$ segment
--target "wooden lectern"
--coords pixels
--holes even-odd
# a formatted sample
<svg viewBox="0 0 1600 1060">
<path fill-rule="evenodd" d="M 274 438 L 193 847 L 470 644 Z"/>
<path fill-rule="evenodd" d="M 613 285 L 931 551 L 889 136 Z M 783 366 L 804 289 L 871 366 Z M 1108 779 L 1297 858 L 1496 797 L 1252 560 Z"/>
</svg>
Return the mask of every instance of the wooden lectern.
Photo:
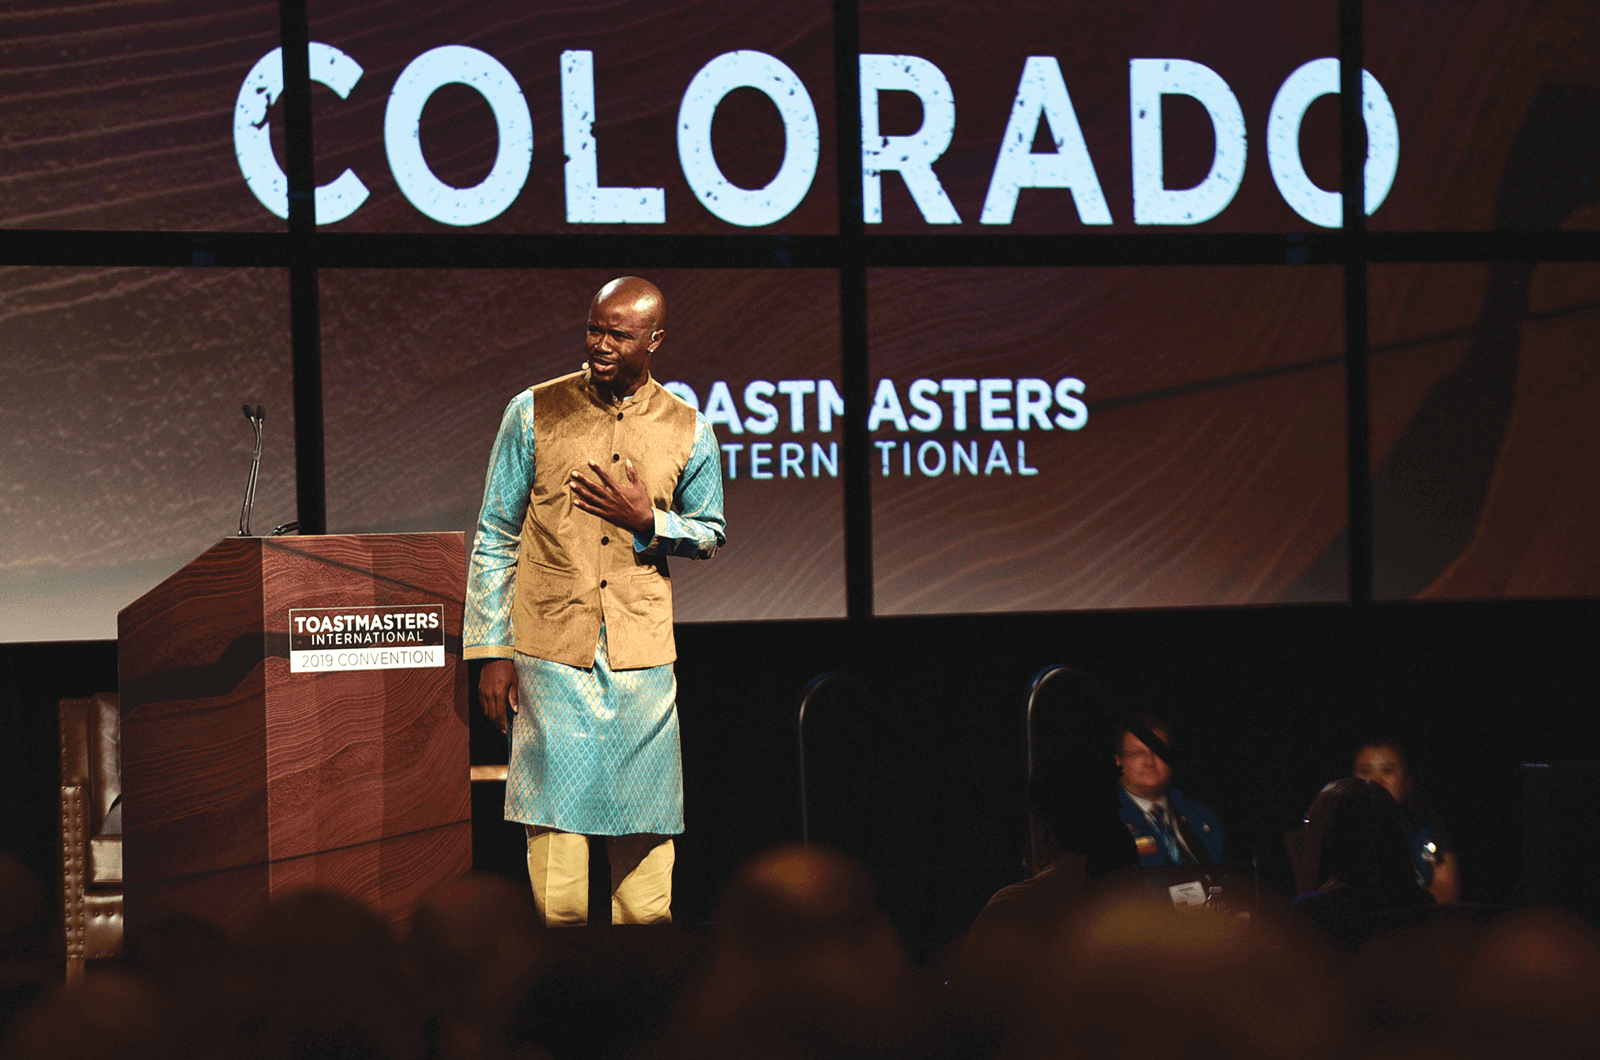
<svg viewBox="0 0 1600 1060">
<path fill-rule="evenodd" d="M 118 657 L 122 720 L 125 907 L 130 930 L 172 913 L 200 916 L 232 932 L 247 922 L 270 898 L 313 885 L 350 894 L 398 924 L 427 888 L 471 868 L 471 810 L 465 666 L 460 657 L 466 557 L 461 533 L 225 539 L 119 613 Z"/>
</svg>

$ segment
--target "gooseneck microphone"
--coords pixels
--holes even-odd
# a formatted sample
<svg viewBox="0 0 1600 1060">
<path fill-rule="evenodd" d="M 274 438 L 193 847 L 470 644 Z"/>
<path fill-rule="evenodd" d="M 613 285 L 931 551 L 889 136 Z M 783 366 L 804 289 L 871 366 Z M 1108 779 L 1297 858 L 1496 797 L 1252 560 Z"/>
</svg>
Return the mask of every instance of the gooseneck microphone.
<svg viewBox="0 0 1600 1060">
<path fill-rule="evenodd" d="M 254 409 L 246 402 L 242 407 L 245 416 L 253 426 L 255 438 L 254 451 L 240 516 L 239 529 L 239 536 L 250 536 L 250 518 L 254 500 L 262 451 L 264 412 L 264 405 L 257 404 Z"/>
</svg>

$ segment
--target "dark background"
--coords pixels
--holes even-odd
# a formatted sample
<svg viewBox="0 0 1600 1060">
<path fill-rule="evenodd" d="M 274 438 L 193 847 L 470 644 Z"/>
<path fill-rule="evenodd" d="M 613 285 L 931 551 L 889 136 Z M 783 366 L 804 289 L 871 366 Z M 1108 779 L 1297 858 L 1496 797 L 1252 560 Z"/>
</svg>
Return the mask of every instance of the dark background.
<svg viewBox="0 0 1600 1060">
<path fill-rule="evenodd" d="M 1595 714 L 1597 606 L 1587 601 L 1419 603 L 894 619 L 682 626 L 677 632 L 688 832 L 679 840 L 674 913 L 683 924 L 699 925 L 713 915 L 716 894 L 741 861 L 772 843 L 800 838 L 795 709 L 802 686 L 820 671 L 843 670 L 861 678 L 853 710 L 839 723 L 846 697 L 825 700 L 811 718 L 813 798 L 824 807 L 842 793 L 856 802 L 853 820 L 813 820 L 817 839 L 841 838 L 876 871 L 883 903 L 918 954 L 931 957 L 963 930 L 992 891 L 1020 877 L 1023 854 L 1024 715 L 1030 678 L 1043 666 L 1065 662 L 1087 670 L 1171 719 L 1178 743 L 1180 787 L 1210 803 L 1225 823 L 1230 859 L 1245 870 L 1257 854 L 1268 900 L 1291 889 L 1280 842 L 1325 781 L 1348 773 L 1355 744 L 1372 731 L 1397 733 L 1410 742 L 1418 782 L 1459 841 L 1467 901 L 1514 902 L 1522 891 L 1521 763 L 1594 757 L 1600 726 Z M 55 699 L 115 687 L 115 645 L 92 642 L 0 646 L 0 707 L 10 767 L 0 773 L 0 843 L 49 879 L 58 858 Z M 499 820 L 500 784 L 478 785 L 474 795 L 475 861 L 483 868 L 512 875 L 523 872 L 521 827 Z M 504 742 L 478 718 L 472 731 L 474 762 L 505 761 Z"/>
</svg>

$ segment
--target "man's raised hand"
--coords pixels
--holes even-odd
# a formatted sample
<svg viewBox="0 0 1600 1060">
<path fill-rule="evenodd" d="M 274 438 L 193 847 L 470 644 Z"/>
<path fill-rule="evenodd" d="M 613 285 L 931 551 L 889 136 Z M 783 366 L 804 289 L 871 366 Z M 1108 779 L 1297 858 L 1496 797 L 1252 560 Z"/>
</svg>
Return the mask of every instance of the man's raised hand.
<svg viewBox="0 0 1600 1060">
<path fill-rule="evenodd" d="M 622 462 L 627 482 L 620 482 L 610 476 L 598 462 L 591 460 L 589 466 L 599 480 L 592 480 L 577 470 L 572 471 L 569 480 L 576 506 L 582 510 L 632 531 L 635 535 L 648 541 L 654 536 L 655 514 L 647 491 L 630 460 Z"/>
</svg>

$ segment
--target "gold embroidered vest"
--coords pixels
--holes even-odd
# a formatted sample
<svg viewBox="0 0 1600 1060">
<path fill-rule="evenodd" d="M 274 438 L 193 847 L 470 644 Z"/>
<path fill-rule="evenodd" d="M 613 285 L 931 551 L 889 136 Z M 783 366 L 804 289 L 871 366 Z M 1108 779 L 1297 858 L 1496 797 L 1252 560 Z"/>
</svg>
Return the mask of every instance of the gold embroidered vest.
<svg viewBox="0 0 1600 1060">
<path fill-rule="evenodd" d="M 599 463 L 614 478 L 626 483 L 625 461 L 631 460 L 656 509 L 669 509 L 680 477 L 691 454 L 695 436 L 695 411 L 649 378 L 631 398 L 615 404 L 606 403 L 581 371 L 534 386 L 535 479 L 521 534 L 512 620 L 517 652 L 584 669 L 593 665 L 602 621 L 606 628 L 609 665 L 615 669 L 632 669 L 672 662 L 676 658 L 670 580 L 665 557 L 635 553 L 633 533 L 576 508 L 567 480 L 575 469 L 595 479 L 589 460 Z"/>
</svg>

